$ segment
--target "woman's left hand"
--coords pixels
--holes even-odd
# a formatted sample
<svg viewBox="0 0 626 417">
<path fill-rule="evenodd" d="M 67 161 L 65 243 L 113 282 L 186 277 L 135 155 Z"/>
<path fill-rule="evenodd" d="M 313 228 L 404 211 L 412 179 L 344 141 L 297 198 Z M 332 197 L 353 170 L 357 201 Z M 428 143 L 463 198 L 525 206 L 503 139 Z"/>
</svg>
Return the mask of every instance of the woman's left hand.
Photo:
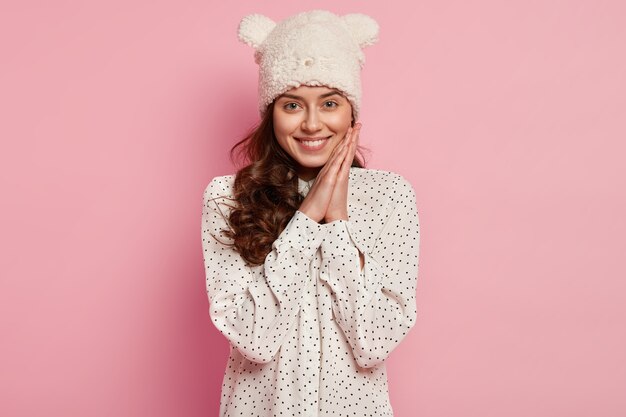
<svg viewBox="0 0 626 417">
<path fill-rule="evenodd" d="M 326 223 L 341 219 L 348 220 L 348 207 L 347 202 L 349 175 L 350 170 L 358 143 L 360 128 L 362 123 L 358 122 L 347 134 L 349 138 L 348 150 L 340 168 L 337 174 L 336 182 L 333 191 L 324 219 Z"/>
</svg>

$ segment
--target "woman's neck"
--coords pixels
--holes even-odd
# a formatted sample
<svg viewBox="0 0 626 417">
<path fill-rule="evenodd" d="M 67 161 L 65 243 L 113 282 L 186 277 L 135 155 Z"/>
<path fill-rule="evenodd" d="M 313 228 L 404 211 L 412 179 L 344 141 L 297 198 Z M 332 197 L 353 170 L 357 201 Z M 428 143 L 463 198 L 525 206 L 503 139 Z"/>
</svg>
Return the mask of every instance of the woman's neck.
<svg viewBox="0 0 626 417">
<path fill-rule="evenodd" d="M 299 170 L 297 174 L 299 178 L 307 182 L 309 182 L 315 179 L 321 168 L 322 167 L 318 168 L 311 168 L 304 170 Z"/>
</svg>

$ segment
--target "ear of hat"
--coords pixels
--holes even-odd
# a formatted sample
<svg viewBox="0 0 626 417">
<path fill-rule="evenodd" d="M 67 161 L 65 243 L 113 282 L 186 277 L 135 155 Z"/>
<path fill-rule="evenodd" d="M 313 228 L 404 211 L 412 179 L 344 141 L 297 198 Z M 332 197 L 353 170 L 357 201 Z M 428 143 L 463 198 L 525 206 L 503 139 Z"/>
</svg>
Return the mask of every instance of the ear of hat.
<svg viewBox="0 0 626 417">
<path fill-rule="evenodd" d="M 254 48 L 254 58 L 259 67 L 259 113 L 263 116 L 269 104 L 278 96 L 288 90 L 303 85 L 322 85 L 341 90 L 352 105 L 354 120 L 358 120 L 361 97 L 360 71 L 366 60 L 361 48 L 375 44 L 378 40 L 379 26 L 375 20 L 366 14 L 352 13 L 340 16 L 325 10 L 312 10 L 291 16 L 279 22 L 259 13 L 254 13 L 244 16 L 239 23 L 238 32 L 238 40 Z"/>
</svg>

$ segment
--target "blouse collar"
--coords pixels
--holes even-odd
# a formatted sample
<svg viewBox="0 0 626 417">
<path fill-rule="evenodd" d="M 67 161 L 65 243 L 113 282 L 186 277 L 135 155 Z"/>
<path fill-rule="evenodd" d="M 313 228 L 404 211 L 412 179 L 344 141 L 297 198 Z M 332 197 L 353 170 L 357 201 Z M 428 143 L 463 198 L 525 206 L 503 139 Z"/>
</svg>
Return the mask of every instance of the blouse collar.
<svg viewBox="0 0 626 417">
<path fill-rule="evenodd" d="M 314 178 L 308 181 L 306 181 L 298 177 L 298 191 L 305 197 L 312 186 L 316 178 Z"/>
</svg>

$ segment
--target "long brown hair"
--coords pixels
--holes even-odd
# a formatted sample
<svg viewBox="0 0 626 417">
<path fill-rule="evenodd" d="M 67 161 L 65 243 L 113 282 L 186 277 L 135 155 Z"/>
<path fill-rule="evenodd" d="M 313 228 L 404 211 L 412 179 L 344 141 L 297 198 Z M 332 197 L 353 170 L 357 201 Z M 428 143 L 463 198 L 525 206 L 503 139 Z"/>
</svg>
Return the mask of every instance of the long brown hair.
<svg viewBox="0 0 626 417">
<path fill-rule="evenodd" d="M 244 138 L 235 144 L 230 151 L 231 161 L 236 164 L 235 151 L 240 148 L 239 153 L 245 165 L 236 172 L 233 194 L 235 204 L 231 208 L 228 222 L 231 229 L 223 231 L 224 235 L 233 240 L 231 244 L 250 266 L 262 265 L 267 255 L 272 249 L 272 244 L 278 237 L 301 204 L 304 198 L 298 191 L 297 163 L 278 143 L 274 133 L 273 120 L 274 103 L 272 101 L 260 122 L 247 133 Z M 365 164 L 356 155 L 350 166 L 364 168 Z M 354 127 L 354 118 L 351 123 Z"/>
</svg>

